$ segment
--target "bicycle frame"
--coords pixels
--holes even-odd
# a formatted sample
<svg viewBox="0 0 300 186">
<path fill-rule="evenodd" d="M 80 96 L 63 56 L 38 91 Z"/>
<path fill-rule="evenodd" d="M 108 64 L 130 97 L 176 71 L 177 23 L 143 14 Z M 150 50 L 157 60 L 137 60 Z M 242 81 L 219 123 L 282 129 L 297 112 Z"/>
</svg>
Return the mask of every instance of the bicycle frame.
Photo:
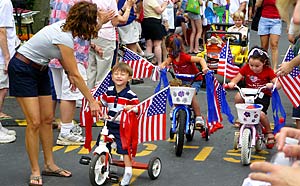
<svg viewBox="0 0 300 186">
<path fill-rule="evenodd" d="M 179 110 L 182 110 L 186 112 L 186 117 L 185 130 L 185 134 L 188 134 L 189 132 L 189 124 L 190 122 L 194 122 L 195 121 L 191 120 L 192 110 L 189 105 L 176 105 L 173 111 L 172 116 L 172 132 L 175 133 L 176 131 L 177 126 L 176 125 L 176 115 Z"/>
</svg>

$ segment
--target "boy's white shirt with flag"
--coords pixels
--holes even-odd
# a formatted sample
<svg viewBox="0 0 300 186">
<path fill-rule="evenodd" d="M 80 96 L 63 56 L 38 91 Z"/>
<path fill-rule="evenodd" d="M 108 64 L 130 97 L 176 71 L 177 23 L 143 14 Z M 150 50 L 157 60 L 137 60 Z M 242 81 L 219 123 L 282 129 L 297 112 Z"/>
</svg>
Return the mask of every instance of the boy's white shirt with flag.
<svg viewBox="0 0 300 186">
<path fill-rule="evenodd" d="M 279 76 L 278 78 L 280 82 L 285 93 L 289 99 L 292 103 L 295 108 L 297 108 L 300 104 L 300 69 L 299 71 L 298 67 L 294 67 L 292 71 L 288 75 L 284 76 Z M 284 60 L 286 62 L 290 62 L 294 57 L 294 53 L 290 46 Z"/>
<path fill-rule="evenodd" d="M 229 40 L 228 40 L 226 44 L 222 49 L 219 58 L 219 60 L 217 72 L 218 74 L 224 76 L 224 81 L 225 83 L 225 78 L 231 79 L 235 77 L 239 72 L 240 68 L 237 66 L 233 64 L 233 57 L 230 49 Z"/>
</svg>

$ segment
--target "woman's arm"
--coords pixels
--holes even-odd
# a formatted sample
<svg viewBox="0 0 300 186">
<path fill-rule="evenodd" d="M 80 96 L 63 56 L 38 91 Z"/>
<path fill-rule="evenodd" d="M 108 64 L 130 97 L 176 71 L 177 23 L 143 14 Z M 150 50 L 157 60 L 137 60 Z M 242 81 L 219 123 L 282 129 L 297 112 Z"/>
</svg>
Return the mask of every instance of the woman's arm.
<svg viewBox="0 0 300 186">
<path fill-rule="evenodd" d="M 154 8 L 154 11 L 158 14 L 162 14 L 163 12 L 166 8 L 168 4 L 168 1 L 164 1 L 161 5 Z"/>
<path fill-rule="evenodd" d="M 87 100 L 89 101 L 89 105 L 93 116 L 97 116 L 97 115 L 100 111 L 99 103 L 94 99 L 90 92 L 90 91 L 81 75 L 78 70 L 77 65 L 77 63 L 74 56 L 74 50 L 69 47 L 68 47 L 64 45 L 60 44 L 56 46 L 59 48 L 59 49 L 61 53 L 62 57 L 61 63 L 67 75 L 70 82 L 71 86 L 74 85 L 78 88 Z"/>
<path fill-rule="evenodd" d="M 257 8 L 262 6 L 263 0 L 256 0 L 255 8 L 256 7 Z"/>
<path fill-rule="evenodd" d="M 130 15 L 130 13 L 131 9 L 134 4 L 134 1 L 132 0 L 128 0 L 127 2 L 126 0 L 123 6 L 119 11 L 118 14 L 119 12 L 118 20 L 120 24 L 125 24 L 127 22 Z"/>
</svg>

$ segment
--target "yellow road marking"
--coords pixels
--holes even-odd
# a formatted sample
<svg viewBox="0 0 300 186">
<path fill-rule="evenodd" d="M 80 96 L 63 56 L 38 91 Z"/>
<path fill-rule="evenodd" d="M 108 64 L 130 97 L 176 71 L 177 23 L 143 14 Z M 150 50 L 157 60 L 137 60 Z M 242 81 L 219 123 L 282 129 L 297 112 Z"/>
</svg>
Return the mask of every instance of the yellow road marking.
<svg viewBox="0 0 300 186">
<path fill-rule="evenodd" d="M 67 146 L 64 152 L 64 153 L 68 153 L 69 152 L 77 149 L 80 148 L 80 145 L 70 145 L 68 146 Z"/>
<path fill-rule="evenodd" d="M 87 150 L 85 147 L 82 147 L 80 151 L 79 150 L 78 154 L 89 154 L 88 148 Z M 95 147 L 96 141 L 92 141 L 91 144 L 91 149 L 93 149 L 94 145 Z"/>
<path fill-rule="evenodd" d="M 173 139 L 170 138 L 166 141 L 171 142 L 175 142 L 176 136 L 175 134 Z"/>
<path fill-rule="evenodd" d="M 132 185 L 132 184 L 137 178 L 138 177 L 144 173 L 145 171 L 146 170 L 138 169 L 133 169 L 132 174 L 133 172 L 133 175 L 130 182 L 130 185 Z M 112 184 L 112 186 L 119 186 L 119 184 Z M 118 178 L 121 180 L 122 178 L 123 177 Z"/>
<path fill-rule="evenodd" d="M 212 151 L 213 149 L 213 147 L 204 147 L 198 154 L 194 159 L 196 161 L 205 161 L 206 159 Z"/>
<path fill-rule="evenodd" d="M 261 159 L 265 159 L 267 158 L 262 156 L 256 155 L 251 155 L 251 158 Z M 226 153 L 227 155 L 232 156 L 240 157 L 242 155 L 238 153 Z"/>
<path fill-rule="evenodd" d="M 183 148 L 190 149 L 198 149 L 200 147 L 198 146 L 188 146 L 184 145 Z"/>
<path fill-rule="evenodd" d="M 15 120 L 18 124 L 20 126 L 27 126 L 27 124 L 26 120 Z"/>
<path fill-rule="evenodd" d="M 223 157 L 223 160 L 234 163 L 240 163 L 240 159 L 237 160 L 237 159 L 229 157 L 225 157 L 224 159 Z"/>
<path fill-rule="evenodd" d="M 136 155 L 136 157 L 146 156 L 151 154 L 152 152 L 152 151 L 156 150 L 157 146 L 155 144 L 145 143 L 142 145 L 146 146 L 146 149 L 141 151 L 142 152 L 138 152 Z"/>
<path fill-rule="evenodd" d="M 52 151 L 54 152 L 60 150 L 64 148 L 64 146 L 53 146 Z"/>
</svg>

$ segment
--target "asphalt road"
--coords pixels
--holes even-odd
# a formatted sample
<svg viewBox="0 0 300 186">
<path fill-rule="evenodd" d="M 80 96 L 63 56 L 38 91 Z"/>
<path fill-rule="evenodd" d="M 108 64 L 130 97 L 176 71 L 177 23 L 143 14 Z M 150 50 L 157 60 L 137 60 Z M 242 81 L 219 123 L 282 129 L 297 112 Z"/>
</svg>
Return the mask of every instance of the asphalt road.
<svg viewBox="0 0 300 186">
<path fill-rule="evenodd" d="M 162 171 L 160 177 L 156 180 L 150 180 L 146 170 L 133 170 L 134 176 L 130 185 L 150 186 L 151 185 L 173 185 L 177 186 L 186 185 L 225 186 L 241 186 L 243 179 L 247 176 L 250 171 L 249 167 L 240 165 L 240 151 L 233 150 L 233 138 L 235 130 L 226 119 L 224 115 L 224 128 L 212 134 L 209 141 L 203 140 L 197 131 L 193 141 L 185 144 L 182 156 L 176 158 L 174 150 L 174 142 L 168 139 L 167 141 L 158 141 L 139 145 L 136 161 L 148 162 L 151 157 L 158 156 L 162 162 Z M 28 158 L 25 150 L 24 137 L 26 124 L 24 121 L 24 117 L 19 106 L 14 98 L 10 97 L 5 99 L 4 112 L 14 117 L 13 120 L 1 120 L 2 124 L 17 131 L 17 141 L 13 143 L 0 145 L 0 184 L 4 186 L 21 186 L 26 185 L 29 180 L 30 171 Z M 69 178 L 43 177 L 44 186 L 78 186 L 89 185 L 88 166 L 80 165 L 79 160 L 82 155 L 86 155 L 90 156 L 93 153 L 89 153 L 81 146 L 54 146 L 53 150 L 57 164 L 72 171 L 73 177 Z M 140 100 L 143 100 L 151 95 L 157 84 L 147 79 L 144 84 L 131 86 L 138 96 Z M 287 113 L 287 121 L 288 125 L 292 126 L 291 113 L 292 106 L 287 98 L 281 89 L 281 99 Z M 260 153 L 254 153 L 252 157 L 252 161 L 264 161 L 269 160 L 275 150 L 265 150 Z M 279 45 L 280 61 L 282 59 L 289 44 L 283 28 L 283 33 Z M 207 113 L 207 108 L 205 89 L 202 89 L 198 97 L 201 104 L 202 113 Z M 236 112 L 233 102 L 233 98 L 236 92 L 235 89 L 227 92 L 227 99 L 232 109 L 232 113 L 236 116 Z M 259 38 L 256 34 L 251 32 L 250 46 L 259 45 Z M 100 127 L 93 127 L 93 134 L 94 138 L 100 130 Z M 42 154 L 42 150 L 40 153 L 40 166 L 43 167 Z M 79 109 L 77 109 L 75 120 L 79 121 Z M 271 105 L 268 112 L 269 117 L 272 122 Z M 118 167 L 118 175 L 122 175 L 123 169 Z M 54 129 L 54 138 L 58 137 L 58 131 Z M 170 123 L 168 119 L 167 128 L 168 132 Z M 107 185 L 116 185 L 109 182 Z M 58 111 L 56 116 L 59 117 Z"/>
</svg>

